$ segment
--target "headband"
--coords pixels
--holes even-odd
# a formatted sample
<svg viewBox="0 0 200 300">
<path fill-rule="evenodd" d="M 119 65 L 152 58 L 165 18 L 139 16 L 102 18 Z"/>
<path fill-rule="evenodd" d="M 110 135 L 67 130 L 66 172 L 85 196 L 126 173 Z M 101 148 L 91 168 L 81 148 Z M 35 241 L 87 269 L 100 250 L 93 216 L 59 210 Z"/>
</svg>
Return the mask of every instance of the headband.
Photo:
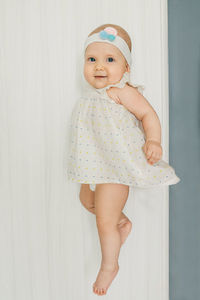
<svg viewBox="0 0 200 300">
<path fill-rule="evenodd" d="M 94 42 L 106 42 L 111 44 L 117 47 L 121 52 L 125 58 L 130 67 L 132 62 L 131 57 L 131 53 L 129 48 L 126 42 L 118 35 L 116 34 L 118 33 L 116 29 L 112 27 L 106 27 L 105 29 L 88 37 L 87 38 L 84 45 L 84 51 L 85 51 L 88 45 Z"/>
</svg>

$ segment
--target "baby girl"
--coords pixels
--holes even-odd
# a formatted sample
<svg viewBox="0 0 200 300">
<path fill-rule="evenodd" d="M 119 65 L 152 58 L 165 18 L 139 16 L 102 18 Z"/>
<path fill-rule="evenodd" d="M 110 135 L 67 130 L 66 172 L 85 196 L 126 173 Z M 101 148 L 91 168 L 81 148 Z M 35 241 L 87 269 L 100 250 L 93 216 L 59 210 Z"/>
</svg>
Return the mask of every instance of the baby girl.
<svg viewBox="0 0 200 300">
<path fill-rule="evenodd" d="M 154 109 L 142 94 L 143 87 L 135 85 L 130 83 L 131 59 L 131 40 L 128 34 L 122 27 L 112 24 L 104 24 L 90 33 L 85 42 L 84 49 L 84 77 L 86 87 L 84 93 L 77 102 L 72 113 L 70 133 L 70 148 L 68 164 L 68 180 L 81 183 L 80 194 L 80 200 L 84 207 L 96 216 L 96 223 L 101 246 L 102 258 L 99 272 L 93 286 L 93 292 L 99 295 L 105 295 L 111 283 L 117 274 L 119 269 L 118 261 L 120 250 L 131 230 L 132 224 L 126 215 L 122 212 L 129 195 L 129 187 L 145 188 L 175 184 L 181 180 L 176 176 L 175 171 L 168 163 L 162 160 L 161 131 L 160 121 Z M 138 126 L 141 120 L 143 130 Z M 95 189 L 89 189 L 94 183 Z"/>
</svg>

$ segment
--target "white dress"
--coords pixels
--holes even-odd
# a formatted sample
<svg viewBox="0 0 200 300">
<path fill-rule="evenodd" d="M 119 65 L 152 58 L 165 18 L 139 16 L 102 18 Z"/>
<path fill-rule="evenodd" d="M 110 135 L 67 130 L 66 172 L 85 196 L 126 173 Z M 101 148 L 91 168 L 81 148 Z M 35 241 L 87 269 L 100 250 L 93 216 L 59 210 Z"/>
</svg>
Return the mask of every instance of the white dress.
<svg viewBox="0 0 200 300">
<path fill-rule="evenodd" d="M 107 95 L 106 90 L 113 86 L 121 88 L 130 80 L 129 73 L 125 72 L 120 82 L 101 89 L 97 89 L 86 83 L 86 88 L 83 95 L 77 101 L 72 112 L 70 126 L 70 139 L 69 150 L 67 160 L 67 173 L 68 179 L 74 182 L 90 184 L 90 189 L 95 190 L 95 184 L 102 183 L 118 183 L 141 188 L 149 188 L 159 186 L 175 184 L 179 182 L 180 178 L 176 176 L 175 171 L 168 163 L 163 160 L 159 161 L 152 166 L 148 163 L 142 148 L 145 142 L 145 136 L 142 124 L 137 118 L 122 105 L 117 103 Z M 129 83 L 138 88 L 139 92 L 142 93 L 144 87 Z"/>
</svg>

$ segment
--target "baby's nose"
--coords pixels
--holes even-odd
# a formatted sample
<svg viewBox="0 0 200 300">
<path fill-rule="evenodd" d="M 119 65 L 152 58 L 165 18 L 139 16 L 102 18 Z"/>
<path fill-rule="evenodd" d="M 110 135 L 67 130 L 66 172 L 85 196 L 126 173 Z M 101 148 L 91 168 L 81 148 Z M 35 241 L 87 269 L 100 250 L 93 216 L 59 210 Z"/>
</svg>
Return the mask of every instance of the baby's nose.
<svg viewBox="0 0 200 300">
<path fill-rule="evenodd" d="M 95 70 L 103 70 L 104 68 L 103 64 L 98 64 L 100 63 L 96 64 L 95 68 L 97 69 Z"/>
</svg>

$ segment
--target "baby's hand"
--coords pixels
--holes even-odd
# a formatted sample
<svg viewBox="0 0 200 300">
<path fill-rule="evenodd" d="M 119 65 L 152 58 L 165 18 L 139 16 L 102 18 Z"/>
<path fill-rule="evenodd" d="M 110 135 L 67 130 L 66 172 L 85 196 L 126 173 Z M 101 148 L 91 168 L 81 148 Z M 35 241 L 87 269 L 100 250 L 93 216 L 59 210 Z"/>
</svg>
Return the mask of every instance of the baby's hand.
<svg viewBox="0 0 200 300">
<path fill-rule="evenodd" d="M 148 163 L 152 165 L 158 161 L 162 158 L 162 147 L 159 142 L 151 140 L 147 140 L 142 148 L 145 154 L 148 161 Z"/>
<path fill-rule="evenodd" d="M 106 91 L 107 93 L 110 98 L 114 100 L 117 104 L 121 104 L 121 102 L 119 98 L 118 93 L 120 88 L 115 87 L 111 87 L 107 90 Z"/>
</svg>

